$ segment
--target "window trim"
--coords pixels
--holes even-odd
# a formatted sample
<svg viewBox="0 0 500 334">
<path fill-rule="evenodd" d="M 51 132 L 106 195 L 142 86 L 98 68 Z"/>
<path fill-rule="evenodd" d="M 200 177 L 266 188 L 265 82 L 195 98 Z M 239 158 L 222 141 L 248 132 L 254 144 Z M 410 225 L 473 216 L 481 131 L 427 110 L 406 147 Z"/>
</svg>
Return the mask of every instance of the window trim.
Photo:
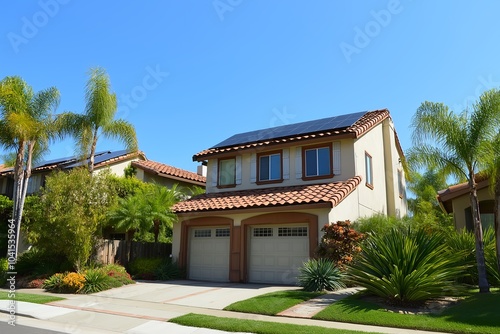
<svg viewBox="0 0 500 334">
<path fill-rule="evenodd" d="M 331 178 L 335 175 L 333 172 L 333 146 L 331 142 L 327 143 L 324 143 L 302 147 L 302 180 L 315 180 Z M 306 151 L 315 149 L 317 150 L 323 148 L 329 148 L 329 163 L 330 173 L 325 175 L 306 176 L 307 169 L 306 166 Z"/>
<path fill-rule="evenodd" d="M 373 190 L 374 188 L 373 182 L 374 178 L 373 171 L 373 158 L 366 150 L 365 152 L 365 170 L 366 180 L 365 185 L 369 188 Z M 370 166 L 368 166 L 368 161 L 370 161 Z M 369 182 L 369 178 L 370 180 L 372 182 Z"/>
<path fill-rule="evenodd" d="M 217 188 L 232 188 L 236 187 L 236 156 L 231 156 L 229 157 L 221 158 L 217 159 Z M 232 184 L 222 185 L 220 183 L 221 163 L 221 162 L 227 160 L 233 160 L 234 162 L 234 179 Z"/>
<path fill-rule="evenodd" d="M 284 179 L 283 178 L 283 150 L 273 150 L 275 151 L 270 151 L 259 153 L 257 154 L 256 159 L 256 181 L 255 183 L 259 185 L 263 184 L 282 183 Z M 275 155 L 279 153 L 280 159 L 280 179 L 260 180 L 260 158 L 262 157 Z"/>
</svg>

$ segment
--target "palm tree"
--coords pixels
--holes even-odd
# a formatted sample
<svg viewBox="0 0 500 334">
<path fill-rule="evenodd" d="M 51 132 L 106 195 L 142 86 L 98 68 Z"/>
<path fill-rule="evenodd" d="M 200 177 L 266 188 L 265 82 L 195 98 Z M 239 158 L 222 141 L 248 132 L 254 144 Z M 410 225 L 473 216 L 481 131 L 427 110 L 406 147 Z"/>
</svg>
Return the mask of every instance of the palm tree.
<svg viewBox="0 0 500 334">
<path fill-rule="evenodd" d="M 16 248 L 13 255 L 17 259 L 17 249 L 19 242 L 19 232 L 27 189 L 34 158 L 44 153 L 48 148 L 48 142 L 60 133 L 52 115 L 51 111 L 59 105 L 59 91 L 54 87 L 35 93 L 31 87 L 20 77 L 14 76 L 4 78 L 0 83 L 0 145 L 9 150 L 15 151 L 14 175 L 14 190 L 13 199 L 14 203 L 13 218 L 16 229 Z"/>
<path fill-rule="evenodd" d="M 120 119 L 114 120 L 117 109 L 117 103 L 116 94 L 111 91 L 109 78 L 104 69 L 100 68 L 94 68 L 90 70 L 90 76 L 86 86 L 86 105 L 84 114 L 80 114 L 66 113 L 62 115 L 61 121 L 64 125 L 66 132 L 76 137 L 80 155 L 85 158 L 88 158 L 88 170 L 93 173 L 94 165 L 94 158 L 98 139 L 101 135 L 107 138 L 117 139 L 123 142 L 128 150 L 133 151 L 137 150 L 138 146 L 136 135 L 134 128 L 130 123 Z"/>
<path fill-rule="evenodd" d="M 496 90 L 491 90 L 482 94 L 470 112 L 466 111 L 460 114 L 452 113 L 443 103 L 424 102 L 418 109 L 412 121 L 414 146 L 409 153 L 409 161 L 417 166 L 425 166 L 431 169 L 438 169 L 461 180 L 466 180 L 469 186 L 471 210 L 474 227 L 476 255 L 480 292 L 489 292 L 489 286 L 486 273 L 484 253 L 483 234 L 480 218 L 479 205 L 477 194 L 476 173 L 483 168 L 485 156 L 488 152 L 487 147 L 496 134 L 498 122 L 500 118 L 500 92 Z"/>
<path fill-rule="evenodd" d="M 153 184 L 150 190 L 143 194 L 146 206 L 144 212 L 146 219 L 152 222 L 155 243 L 157 243 L 160 232 L 165 233 L 167 229 L 172 230 L 173 224 L 176 220 L 176 215 L 171 211 L 171 207 L 178 202 L 182 195 L 178 188 L 177 183 L 170 189 L 160 185 Z"/>
</svg>

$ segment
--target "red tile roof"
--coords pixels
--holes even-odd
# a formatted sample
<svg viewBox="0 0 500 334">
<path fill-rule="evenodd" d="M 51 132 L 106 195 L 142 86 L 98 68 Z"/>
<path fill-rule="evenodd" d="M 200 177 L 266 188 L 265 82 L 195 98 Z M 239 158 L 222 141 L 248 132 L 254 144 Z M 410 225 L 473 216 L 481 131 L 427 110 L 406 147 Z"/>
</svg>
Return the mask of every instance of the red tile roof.
<svg viewBox="0 0 500 334">
<path fill-rule="evenodd" d="M 323 184 L 316 184 L 282 187 L 266 188 L 258 189 L 226 192 L 205 194 L 200 195 L 176 204 L 173 208 L 174 212 L 179 213 L 197 212 L 229 210 L 252 208 L 260 208 L 307 204 L 325 203 L 333 207 L 337 205 L 345 198 L 361 183 L 361 176 L 357 176 L 343 182 L 335 182 Z"/>
<path fill-rule="evenodd" d="M 278 144 L 282 144 L 297 141 L 310 139 L 331 137 L 343 135 L 347 135 L 353 138 L 358 138 L 378 124 L 387 118 L 391 118 L 388 109 L 382 109 L 380 110 L 370 111 L 361 116 L 353 125 L 346 128 L 337 129 L 333 129 L 325 131 L 319 131 L 306 134 L 296 135 L 287 137 L 271 139 L 262 141 L 257 141 L 229 147 L 217 147 L 204 150 L 192 156 L 194 161 L 201 161 L 212 155 L 246 149 Z"/>
<path fill-rule="evenodd" d="M 196 173 L 188 171 L 161 163 L 150 160 L 146 161 L 136 161 L 132 162 L 132 166 L 139 168 L 162 177 L 173 177 L 185 180 L 187 182 L 195 183 L 204 187 L 206 183 L 206 177 L 199 175 Z"/>
</svg>

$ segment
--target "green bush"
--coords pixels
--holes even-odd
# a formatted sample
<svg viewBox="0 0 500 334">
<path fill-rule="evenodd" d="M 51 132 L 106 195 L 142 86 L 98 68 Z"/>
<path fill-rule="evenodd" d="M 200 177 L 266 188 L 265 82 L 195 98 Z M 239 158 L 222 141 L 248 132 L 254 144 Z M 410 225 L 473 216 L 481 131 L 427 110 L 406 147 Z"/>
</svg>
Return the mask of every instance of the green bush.
<svg viewBox="0 0 500 334">
<path fill-rule="evenodd" d="M 350 279 L 353 283 L 364 287 L 370 292 L 384 298 L 390 303 L 399 304 L 411 304 L 423 302 L 427 300 L 449 294 L 460 289 L 453 280 L 463 272 L 464 266 L 460 264 L 460 254 L 450 251 L 441 235 L 428 235 L 422 228 L 414 231 L 409 228 L 404 231 L 394 228 L 381 235 L 373 234 L 366 239 L 362 246 L 363 250 L 356 262 L 351 265 L 348 271 Z"/>
<path fill-rule="evenodd" d="M 469 232 L 464 229 L 461 231 L 447 235 L 446 242 L 452 252 L 461 254 L 461 263 L 468 268 L 463 274 L 459 276 L 458 281 L 465 284 L 478 285 L 478 276 L 475 245 L 475 237 L 473 232 Z M 497 269 L 496 262 L 495 237 L 493 229 L 489 228 L 484 231 L 483 236 L 484 249 L 487 275 L 489 284 L 495 286 L 500 286 L 500 275 Z"/>
<path fill-rule="evenodd" d="M 79 292 L 86 294 L 94 293 L 109 289 L 111 287 L 111 283 L 112 279 L 100 268 L 98 269 L 87 269 L 84 275 L 85 280 L 83 286 Z"/>
<path fill-rule="evenodd" d="M 352 228 L 362 233 L 375 233 L 379 235 L 383 234 L 395 228 L 402 231 L 406 230 L 411 223 L 411 220 L 407 219 L 399 219 L 392 216 L 388 216 L 381 214 L 377 214 L 370 217 L 361 218 L 352 224 Z"/>
<path fill-rule="evenodd" d="M 183 274 L 181 270 L 176 262 L 171 261 L 171 259 L 167 259 L 163 261 L 162 262 L 159 267 L 156 268 L 155 275 L 156 279 L 161 280 L 169 280 L 182 278 Z"/>
<path fill-rule="evenodd" d="M 72 266 L 63 255 L 50 254 L 42 252 L 35 248 L 31 248 L 30 250 L 25 252 L 20 255 L 15 265 L 16 272 L 20 276 L 42 276 L 47 277 L 59 272 L 63 272 L 72 270 Z"/>
<path fill-rule="evenodd" d="M 117 264 L 108 264 L 102 268 L 103 272 L 105 272 L 107 276 L 111 278 L 110 283 L 109 281 L 110 287 L 118 287 L 124 285 L 136 283 L 131 279 L 130 273 L 129 275 L 124 267 Z"/>
<path fill-rule="evenodd" d="M 134 278 L 139 279 L 143 279 L 152 280 L 156 279 L 156 273 L 157 269 L 161 266 L 164 260 L 163 258 L 137 258 L 130 262 L 128 268 L 130 273 Z"/>
<path fill-rule="evenodd" d="M 9 271 L 8 268 L 8 260 L 5 258 L 0 258 L 0 287 L 2 287 L 6 285 L 7 281 L 7 272 Z"/>
<path fill-rule="evenodd" d="M 311 259 L 304 263 L 300 269 L 300 273 L 298 278 L 300 287 L 301 285 L 304 289 L 304 290 L 313 292 L 316 291 L 332 291 L 345 288 L 345 284 L 343 283 L 344 275 L 338 267 L 330 260 L 322 258 L 320 259 Z"/>
<path fill-rule="evenodd" d="M 63 289 L 64 284 L 63 283 L 63 279 L 65 275 L 61 273 L 56 273 L 45 280 L 42 286 L 45 290 L 58 293 L 59 292 L 64 292 Z"/>
</svg>

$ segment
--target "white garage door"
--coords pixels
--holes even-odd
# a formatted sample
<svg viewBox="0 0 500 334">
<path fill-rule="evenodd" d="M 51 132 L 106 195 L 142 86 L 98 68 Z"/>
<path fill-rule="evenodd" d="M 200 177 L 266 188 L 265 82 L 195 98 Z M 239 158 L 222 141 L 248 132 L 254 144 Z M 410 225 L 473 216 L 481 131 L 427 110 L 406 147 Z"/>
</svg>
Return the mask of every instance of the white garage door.
<svg viewBox="0 0 500 334">
<path fill-rule="evenodd" d="M 201 228 L 191 228 L 189 248 L 189 269 L 188 273 L 189 279 L 196 280 L 200 280 L 226 282 L 229 280 L 229 261 L 230 239 L 230 229 L 225 227 L 205 227 Z"/>
<path fill-rule="evenodd" d="M 249 282 L 293 285 L 297 283 L 298 269 L 309 257 L 309 239 L 308 235 L 309 231 L 307 226 L 282 226 L 259 226 L 251 227 L 250 234 L 249 277 Z"/>
</svg>

